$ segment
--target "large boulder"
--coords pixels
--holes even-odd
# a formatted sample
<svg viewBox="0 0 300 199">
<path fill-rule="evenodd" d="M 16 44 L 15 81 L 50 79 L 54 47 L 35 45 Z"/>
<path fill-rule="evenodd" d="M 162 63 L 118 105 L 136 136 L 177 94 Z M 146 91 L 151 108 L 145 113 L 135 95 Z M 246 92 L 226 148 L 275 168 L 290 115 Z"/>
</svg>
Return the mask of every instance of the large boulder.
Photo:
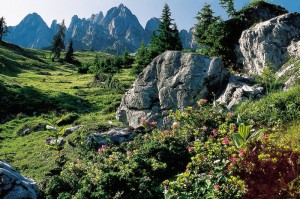
<svg viewBox="0 0 300 199">
<path fill-rule="evenodd" d="M 156 121 L 159 128 L 164 127 L 167 123 L 166 117 L 170 110 L 182 109 L 188 106 L 194 106 L 199 98 L 207 98 L 212 92 L 216 92 L 221 88 L 224 81 L 227 77 L 229 73 L 224 67 L 220 58 L 212 58 L 196 54 L 187 53 L 172 51 L 167 51 L 153 60 L 138 77 L 134 83 L 132 88 L 123 96 L 120 107 L 118 109 L 116 115 L 117 119 L 128 124 L 132 127 L 136 128 L 141 126 L 140 122 L 142 118 L 148 121 Z"/>
<path fill-rule="evenodd" d="M 242 61 L 245 69 L 247 71 L 251 74 L 261 74 L 263 70 L 269 66 L 273 66 L 277 70 L 292 57 L 296 57 L 299 56 L 299 49 L 298 51 L 300 36 L 300 13 L 289 13 L 271 19 L 267 21 L 260 23 L 249 29 L 244 31 L 239 41 L 239 45 L 237 51 L 239 54 L 239 60 Z"/>
<path fill-rule="evenodd" d="M 8 164 L 2 161 L 0 161 L 0 194 L 1 198 L 6 199 L 35 199 L 37 198 L 38 190 L 38 186 L 36 182 L 23 176 L 17 171 Z"/>
<path fill-rule="evenodd" d="M 218 102 L 223 105 L 230 109 L 239 103 L 244 100 L 250 100 L 259 99 L 263 94 L 263 87 L 259 85 L 255 85 L 255 80 L 252 78 L 244 74 L 238 74 L 230 77 L 227 84 L 226 88 L 218 98 L 217 101 Z"/>
</svg>

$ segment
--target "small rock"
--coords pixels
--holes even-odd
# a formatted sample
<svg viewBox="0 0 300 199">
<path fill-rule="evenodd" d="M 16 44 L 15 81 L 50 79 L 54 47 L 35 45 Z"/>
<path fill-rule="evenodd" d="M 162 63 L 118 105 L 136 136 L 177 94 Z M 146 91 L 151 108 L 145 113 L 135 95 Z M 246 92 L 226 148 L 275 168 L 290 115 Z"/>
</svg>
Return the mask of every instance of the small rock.
<svg viewBox="0 0 300 199">
<path fill-rule="evenodd" d="M 56 128 L 52 126 L 48 125 L 46 125 L 46 129 L 49 130 L 56 130 Z"/>
<path fill-rule="evenodd" d="M 79 129 L 84 126 L 82 125 L 78 125 L 73 127 L 67 128 L 66 127 L 65 131 L 64 135 L 66 136 Z"/>
</svg>

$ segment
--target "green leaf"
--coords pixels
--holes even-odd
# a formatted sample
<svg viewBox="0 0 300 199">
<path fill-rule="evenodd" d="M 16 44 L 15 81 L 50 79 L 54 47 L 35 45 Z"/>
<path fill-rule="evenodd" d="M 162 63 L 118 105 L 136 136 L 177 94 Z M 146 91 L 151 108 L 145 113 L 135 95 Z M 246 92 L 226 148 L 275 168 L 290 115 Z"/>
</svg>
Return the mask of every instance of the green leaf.
<svg viewBox="0 0 300 199">
<path fill-rule="evenodd" d="M 240 135 L 244 140 L 246 143 L 248 136 L 249 138 L 250 132 L 250 126 L 247 126 L 243 124 L 242 123 L 239 127 L 238 131 Z"/>
<path fill-rule="evenodd" d="M 244 145 L 245 141 L 244 140 L 240 134 L 237 133 L 233 135 L 233 139 L 235 144 L 237 148 L 240 148 L 240 146 Z"/>
</svg>

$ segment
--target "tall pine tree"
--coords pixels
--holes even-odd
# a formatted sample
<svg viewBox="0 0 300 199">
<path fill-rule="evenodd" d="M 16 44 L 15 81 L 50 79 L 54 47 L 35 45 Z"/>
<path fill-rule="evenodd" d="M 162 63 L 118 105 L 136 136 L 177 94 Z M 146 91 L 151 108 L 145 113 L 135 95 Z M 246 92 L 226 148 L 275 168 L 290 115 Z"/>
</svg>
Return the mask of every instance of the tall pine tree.
<svg viewBox="0 0 300 199">
<path fill-rule="evenodd" d="M 219 17 L 215 17 L 214 14 L 213 10 L 211 9 L 211 5 L 205 3 L 204 7 L 200 10 L 195 18 L 197 19 L 197 24 L 195 24 L 195 30 L 194 34 L 196 38 L 196 41 L 199 46 L 207 46 L 207 41 L 206 43 L 207 36 L 205 33 L 208 29 L 209 26 L 214 23 L 220 19 Z"/>
<path fill-rule="evenodd" d="M 8 31 L 8 30 L 4 17 L 1 17 L 0 20 L 0 40 L 1 42 L 3 37 Z"/>
<path fill-rule="evenodd" d="M 58 24 L 59 28 L 57 29 L 59 29 L 56 35 L 54 36 L 51 50 L 54 54 L 54 58 L 59 59 L 60 59 L 61 53 L 65 48 L 65 31 L 66 29 L 64 19 L 61 24 Z"/>
<path fill-rule="evenodd" d="M 159 26 L 158 34 L 157 39 L 155 35 L 153 38 L 158 40 L 154 42 L 150 42 L 153 43 L 158 46 L 152 46 L 153 49 L 157 49 L 158 53 L 158 54 L 162 53 L 167 50 L 182 50 L 182 44 L 177 27 L 177 26 L 172 23 L 173 19 L 171 17 L 171 13 L 168 4 L 165 4 L 162 13 L 161 22 Z"/>
<path fill-rule="evenodd" d="M 72 39 L 69 43 L 69 44 L 66 55 L 65 59 L 67 61 L 65 62 L 74 63 L 74 51 L 73 47 L 73 43 Z"/>
<path fill-rule="evenodd" d="M 236 11 L 234 7 L 234 0 L 220 0 L 219 3 L 221 6 L 221 7 L 225 9 L 229 17 L 231 17 L 235 15 Z"/>
</svg>

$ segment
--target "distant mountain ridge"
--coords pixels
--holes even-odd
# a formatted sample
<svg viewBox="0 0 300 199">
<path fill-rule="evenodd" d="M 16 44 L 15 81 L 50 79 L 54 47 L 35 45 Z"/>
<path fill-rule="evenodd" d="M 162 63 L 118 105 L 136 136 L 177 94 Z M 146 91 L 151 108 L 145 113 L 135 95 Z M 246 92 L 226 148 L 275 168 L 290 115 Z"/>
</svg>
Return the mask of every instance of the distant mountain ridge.
<svg viewBox="0 0 300 199">
<path fill-rule="evenodd" d="M 148 44 L 154 31 L 158 29 L 160 21 L 159 19 L 154 17 L 147 22 L 145 29 L 143 28 L 138 19 L 127 7 L 122 4 L 117 7 L 114 7 L 107 11 L 106 16 L 101 12 L 94 14 L 89 18 L 80 18 L 76 15 L 73 16 L 70 24 L 66 31 L 67 42 L 72 39 L 75 50 L 89 50 L 104 51 L 112 53 L 121 53 L 125 51 L 134 52 L 139 48 L 141 42 L 143 41 Z M 41 49 L 50 47 L 54 36 L 58 29 L 56 20 L 53 21 L 49 28 L 40 15 L 33 13 L 28 15 L 16 26 L 9 26 L 9 34 L 3 38 L 4 40 L 23 47 Z M 195 44 L 193 40 L 191 31 L 181 30 L 180 35 L 182 38 L 184 48 L 193 48 Z"/>
</svg>

